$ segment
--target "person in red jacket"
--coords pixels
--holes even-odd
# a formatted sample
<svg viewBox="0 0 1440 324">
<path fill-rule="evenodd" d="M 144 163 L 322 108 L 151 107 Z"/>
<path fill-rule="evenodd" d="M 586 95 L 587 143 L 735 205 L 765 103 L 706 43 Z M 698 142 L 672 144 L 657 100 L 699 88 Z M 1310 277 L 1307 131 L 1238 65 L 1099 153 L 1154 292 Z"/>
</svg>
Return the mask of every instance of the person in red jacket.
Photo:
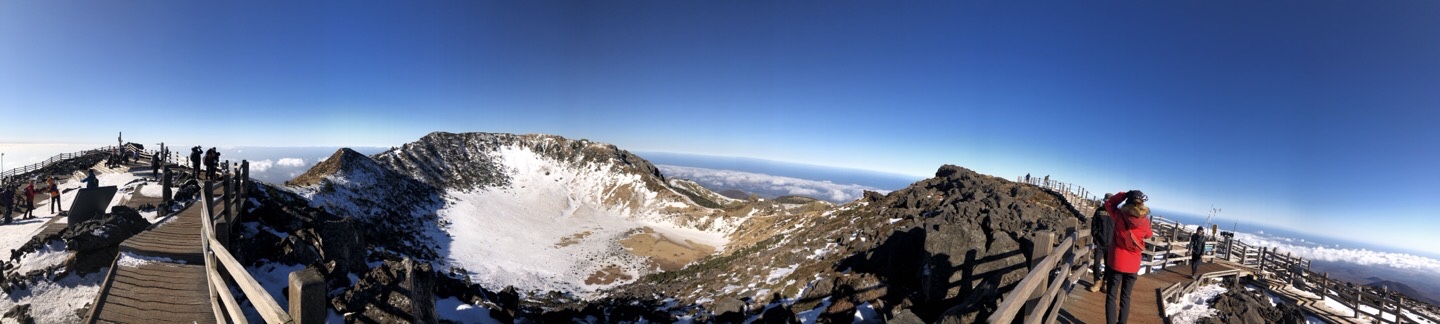
<svg viewBox="0 0 1440 324">
<path fill-rule="evenodd" d="M 1150 209 L 1143 204 L 1149 199 L 1138 189 L 1126 192 L 1119 192 L 1105 202 L 1105 208 L 1112 218 L 1115 229 L 1107 260 L 1107 280 L 1110 284 L 1106 288 L 1106 319 L 1108 324 L 1127 323 L 1131 296 L 1130 296 L 1141 262 L 1141 253 L 1144 247 L 1144 240 L 1152 236 L 1152 231 L 1148 218 Z M 1126 202 L 1120 207 L 1121 200 Z"/>
<path fill-rule="evenodd" d="M 34 187 L 35 181 L 31 180 L 25 189 L 24 195 L 25 195 L 28 209 L 25 214 L 26 219 L 34 217 L 33 212 L 35 208 L 34 198 L 37 193 Z"/>
</svg>

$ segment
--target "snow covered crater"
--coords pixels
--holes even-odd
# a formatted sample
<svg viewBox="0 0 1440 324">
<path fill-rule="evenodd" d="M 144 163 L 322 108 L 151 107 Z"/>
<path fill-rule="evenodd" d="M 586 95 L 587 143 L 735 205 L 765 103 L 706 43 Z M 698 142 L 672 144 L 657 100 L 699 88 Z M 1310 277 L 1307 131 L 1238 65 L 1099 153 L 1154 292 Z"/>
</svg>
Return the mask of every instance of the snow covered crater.
<svg viewBox="0 0 1440 324">
<path fill-rule="evenodd" d="M 482 188 L 474 190 L 446 190 L 446 203 L 439 212 L 443 233 L 431 233 L 441 245 L 440 253 L 447 263 L 465 268 L 474 280 L 490 287 L 514 286 L 522 290 L 545 292 L 552 290 L 576 293 L 583 297 L 590 297 L 599 290 L 630 282 L 645 274 L 655 272 L 661 264 L 686 263 L 727 244 L 725 234 L 717 231 L 703 231 L 676 225 L 667 211 L 676 207 L 675 195 L 661 195 L 646 188 L 642 175 L 613 172 L 608 164 L 588 163 L 582 164 L 566 163 L 542 156 L 524 147 L 500 147 L 494 154 L 511 180 L 508 186 Z M 641 255 L 660 257 L 656 250 L 665 250 L 667 255 L 688 254 L 691 258 L 679 260 L 652 260 Z"/>
</svg>

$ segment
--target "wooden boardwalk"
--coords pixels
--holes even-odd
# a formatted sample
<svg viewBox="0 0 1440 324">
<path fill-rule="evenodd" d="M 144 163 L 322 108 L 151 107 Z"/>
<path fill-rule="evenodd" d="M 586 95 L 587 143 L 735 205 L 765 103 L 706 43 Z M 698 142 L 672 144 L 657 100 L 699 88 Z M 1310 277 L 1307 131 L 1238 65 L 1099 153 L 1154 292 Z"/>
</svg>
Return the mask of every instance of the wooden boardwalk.
<svg viewBox="0 0 1440 324">
<path fill-rule="evenodd" d="M 146 230 L 126 240 L 120 247 L 121 254 L 116 259 L 91 311 L 89 323 L 216 323 L 216 316 L 211 303 L 201 243 L 202 219 L 201 205 L 196 202 L 177 214 L 161 220 Z"/>
<path fill-rule="evenodd" d="M 1128 319 L 1129 323 L 1166 323 L 1160 296 L 1162 290 L 1171 284 L 1191 282 L 1189 265 L 1166 268 L 1161 271 L 1138 276 L 1131 294 L 1130 313 Z M 1105 291 L 1093 292 L 1088 291 L 1091 276 L 1087 275 L 1080 280 L 1086 285 L 1076 287 L 1069 295 L 1057 320 L 1062 323 L 1105 323 Z M 1205 273 L 1230 270 L 1235 269 L 1220 263 L 1208 263 L 1200 265 L 1200 272 Z"/>
</svg>

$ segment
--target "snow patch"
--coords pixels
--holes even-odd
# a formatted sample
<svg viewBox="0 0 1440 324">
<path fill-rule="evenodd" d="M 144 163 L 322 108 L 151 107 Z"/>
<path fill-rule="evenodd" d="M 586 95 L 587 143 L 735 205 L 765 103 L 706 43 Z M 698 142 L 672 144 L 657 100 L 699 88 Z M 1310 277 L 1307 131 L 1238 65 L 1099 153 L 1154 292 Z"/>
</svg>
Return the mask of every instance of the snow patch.
<svg viewBox="0 0 1440 324">
<path fill-rule="evenodd" d="M 1197 287 L 1190 293 L 1180 296 L 1180 301 L 1174 304 L 1166 303 L 1165 308 L 1166 315 L 1172 319 L 1175 323 L 1193 323 L 1202 318 L 1209 317 L 1217 314 L 1217 311 L 1209 306 L 1209 303 L 1219 295 L 1228 290 L 1216 283 Z"/>
<path fill-rule="evenodd" d="M 72 253 L 65 250 L 64 242 L 56 240 L 42 247 L 33 254 L 29 254 L 19 262 L 18 267 L 12 270 L 14 273 L 25 274 L 37 270 L 44 270 L 64 263 Z"/>
<path fill-rule="evenodd" d="M 8 293 L 0 292 L 0 309 L 8 310 L 21 305 L 32 305 L 28 313 L 39 323 L 71 323 L 80 322 L 84 319 L 77 316 L 76 311 L 87 307 L 94 299 L 99 290 L 102 281 L 110 269 L 106 267 L 84 276 L 71 275 L 56 281 L 41 281 L 22 289 L 16 289 Z"/>
<path fill-rule="evenodd" d="M 437 299 L 434 304 L 436 308 L 436 315 L 438 319 L 452 321 L 456 323 L 469 324 L 479 324 L 502 323 L 490 316 L 491 310 L 482 306 L 465 303 L 453 297 L 448 298 Z"/>
<path fill-rule="evenodd" d="M 165 257 L 151 256 L 145 256 L 136 254 L 129 252 L 122 252 L 116 262 L 117 266 L 136 267 L 154 262 L 186 264 L 186 262 L 182 260 L 176 260 Z"/>
</svg>

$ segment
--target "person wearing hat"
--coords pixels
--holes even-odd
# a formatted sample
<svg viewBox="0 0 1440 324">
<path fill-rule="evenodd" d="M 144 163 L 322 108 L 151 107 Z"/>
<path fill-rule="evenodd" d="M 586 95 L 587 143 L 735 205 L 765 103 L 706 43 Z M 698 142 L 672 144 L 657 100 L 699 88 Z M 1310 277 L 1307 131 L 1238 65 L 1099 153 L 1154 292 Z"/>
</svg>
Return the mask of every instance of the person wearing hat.
<svg viewBox="0 0 1440 324">
<path fill-rule="evenodd" d="M 50 196 L 51 213 L 63 212 L 63 208 L 61 205 L 61 192 L 58 186 L 58 184 L 54 176 L 47 177 L 47 185 Z"/>
<path fill-rule="evenodd" d="M 1094 258 L 1092 265 L 1092 284 L 1089 289 L 1092 292 L 1098 292 L 1104 287 L 1108 287 L 1108 280 L 1109 276 L 1105 275 L 1104 264 L 1109 254 L 1108 248 L 1112 245 L 1112 238 L 1114 234 L 1114 226 L 1109 213 L 1103 205 L 1097 207 L 1092 214 L 1090 232 L 1094 245 L 1092 254 Z M 1102 201 L 1109 200 L 1114 194 L 1106 193 Z"/>
<path fill-rule="evenodd" d="M 1128 319 L 1131 294 L 1141 263 L 1144 240 L 1152 236 L 1152 231 L 1148 218 L 1150 209 L 1144 205 L 1148 198 L 1144 193 L 1138 190 L 1133 190 L 1126 192 L 1120 192 L 1105 201 L 1105 208 L 1112 218 L 1114 231 L 1107 261 L 1108 286 L 1106 290 L 1105 308 L 1107 324 L 1126 323 Z M 1119 206 L 1123 200 L 1125 205 Z"/>
</svg>

